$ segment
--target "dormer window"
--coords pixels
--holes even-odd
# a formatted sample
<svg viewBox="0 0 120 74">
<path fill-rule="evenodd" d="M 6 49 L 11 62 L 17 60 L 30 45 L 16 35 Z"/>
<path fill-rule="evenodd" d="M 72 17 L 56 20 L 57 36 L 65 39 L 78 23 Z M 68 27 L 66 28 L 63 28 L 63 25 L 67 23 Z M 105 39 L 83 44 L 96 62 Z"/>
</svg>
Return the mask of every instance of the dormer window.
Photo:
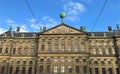
<svg viewBox="0 0 120 74">
<path fill-rule="evenodd" d="M 21 34 L 21 36 L 23 39 L 25 35 L 23 34 Z"/>
</svg>

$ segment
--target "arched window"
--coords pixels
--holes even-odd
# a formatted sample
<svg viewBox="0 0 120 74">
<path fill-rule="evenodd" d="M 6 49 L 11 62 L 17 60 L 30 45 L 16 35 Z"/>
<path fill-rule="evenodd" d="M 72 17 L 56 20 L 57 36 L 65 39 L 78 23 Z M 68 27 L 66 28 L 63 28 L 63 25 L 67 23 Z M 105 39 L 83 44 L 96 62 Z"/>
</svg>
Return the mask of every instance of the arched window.
<svg viewBox="0 0 120 74">
<path fill-rule="evenodd" d="M 101 48 L 99 50 L 99 54 L 103 54 L 103 52 Z"/>
<path fill-rule="evenodd" d="M 30 60 L 29 65 L 33 64 L 33 61 L 31 61 Z"/>
<path fill-rule="evenodd" d="M 93 48 L 93 54 L 96 54 L 96 50 L 97 49 Z"/>
</svg>

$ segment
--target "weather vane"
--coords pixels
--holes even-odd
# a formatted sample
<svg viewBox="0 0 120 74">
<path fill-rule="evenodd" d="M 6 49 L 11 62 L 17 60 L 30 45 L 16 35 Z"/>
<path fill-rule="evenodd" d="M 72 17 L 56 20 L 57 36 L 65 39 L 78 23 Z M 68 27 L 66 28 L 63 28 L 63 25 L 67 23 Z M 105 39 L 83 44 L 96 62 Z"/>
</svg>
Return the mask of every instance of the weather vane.
<svg viewBox="0 0 120 74">
<path fill-rule="evenodd" d="M 65 12 L 61 12 L 60 15 L 61 20 L 62 18 L 62 23 L 64 23 L 64 19 L 66 15 Z"/>
</svg>

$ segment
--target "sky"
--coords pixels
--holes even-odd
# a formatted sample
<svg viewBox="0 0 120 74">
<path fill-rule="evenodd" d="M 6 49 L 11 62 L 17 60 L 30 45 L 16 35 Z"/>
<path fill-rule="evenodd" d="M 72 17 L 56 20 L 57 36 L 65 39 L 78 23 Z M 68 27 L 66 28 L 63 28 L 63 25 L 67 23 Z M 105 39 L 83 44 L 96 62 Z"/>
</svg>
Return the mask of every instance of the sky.
<svg viewBox="0 0 120 74">
<path fill-rule="evenodd" d="M 105 1 L 106 0 L 26 0 L 30 6 L 35 16 L 32 15 L 24 0 L 0 0 L 0 34 L 8 30 L 11 24 L 13 27 L 13 31 L 16 31 L 16 28 L 19 27 L 21 28 L 21 32 L 38 32 L 40 31 L 39 26 L 46 27 L 48 29 L 58 25 L 61 24 L 62 21 L 60 17 L 59 16 L 61 12 L 65 12 L 66 14 L 66 16 L 64 20 L 64 23 L 75 28 L 80 29 L 80 26 L 84 26 L 86 27 L 86 31 L 90 32 L 92 31 L 96 32 L 95 31 L 103 32 L 101 31 L 108 31 L 108 26 L 112 26 L 112 29 L 115 30 L 116 28 L 116 24 L 120 24 L 120 0 L 108 0 L 104 8 L 102 13 L 93 29 L 92 30 L 93 25 L 101 10 Z"/>
</svg>

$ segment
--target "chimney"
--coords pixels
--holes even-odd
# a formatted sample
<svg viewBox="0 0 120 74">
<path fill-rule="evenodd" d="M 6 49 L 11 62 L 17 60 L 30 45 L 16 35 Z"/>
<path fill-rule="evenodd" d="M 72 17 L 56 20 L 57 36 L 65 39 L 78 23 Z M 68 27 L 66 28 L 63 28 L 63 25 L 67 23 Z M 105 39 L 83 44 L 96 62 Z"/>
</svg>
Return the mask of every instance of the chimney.
<svg viewBox="0 0 120 74">
<path fill-rule="evenodd" d="M 112 30 L 112 26 L 108 26 L 108 31 L 111 32 Z"/>
<path fill-rule="evenodd" d="M 46 31 L 46 27 L 43 27 L 43 32 Z"/>
<path fill-rule="evenodd" d="M 17 32 L 20 32 L 20 27 L 17 27 Z"/>
</svg>

